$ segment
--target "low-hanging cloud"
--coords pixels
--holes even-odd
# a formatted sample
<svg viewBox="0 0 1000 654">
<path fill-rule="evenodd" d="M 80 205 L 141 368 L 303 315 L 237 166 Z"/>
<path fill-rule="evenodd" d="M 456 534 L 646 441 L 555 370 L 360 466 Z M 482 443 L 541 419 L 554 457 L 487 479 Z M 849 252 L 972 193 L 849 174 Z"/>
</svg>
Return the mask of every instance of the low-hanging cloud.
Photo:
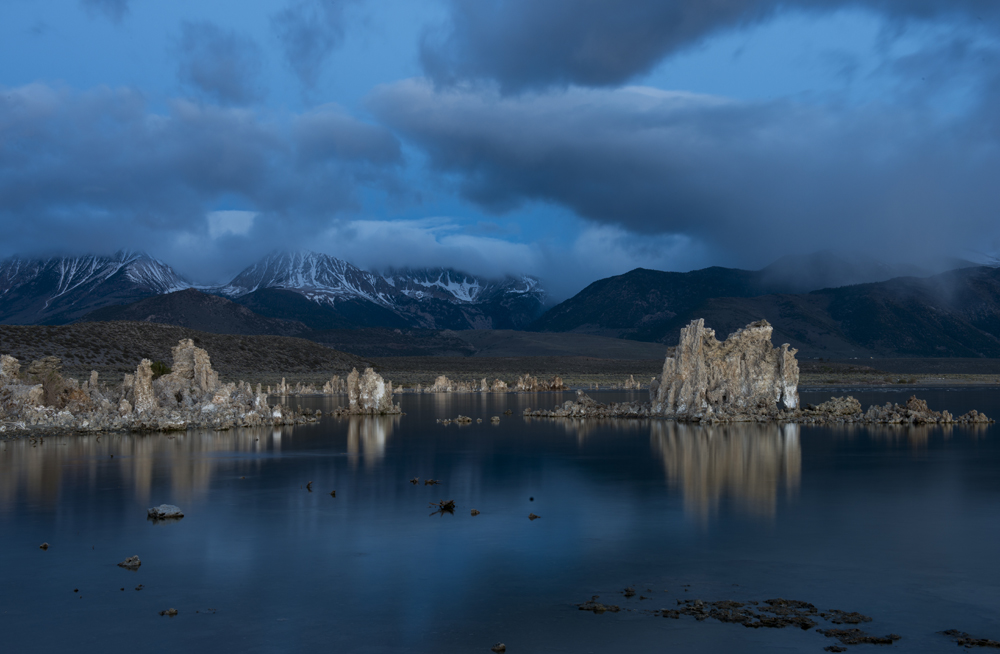
<svg viewBox="0 0 1000 654">
<path fill-rule="evenodd" d="M 338 114 L 341 131 L 322 129 L 319 136 L 328 148 L 321 161 L 304 152 L 302 143 L 308 143 L 311 116 L 280 115 L 173 100 L 162 114 L 151 110 L 142 94 L 134 89 L 95 88 L 85 92 L 39 84 L 0 90 L 0 223 L 5 227 L 0 255 L 49 251 L 102 252 L 121 247 L 149 248 L 173 241 L 183 233 L 195 238 L 207 237 L 206 213 L 219 208 L 235 208 L 257 212 L 252 234 L 272 247 L 282 239 L 263 234 L 315 230 L 335 218 L 358 209 L 363 188 L 382 190 L 393 186 L 400 155 L 393 136 L 381 128 Z M 368 139 L 351 134 L 351 124 Z"/>
<path fill-rule="evenodd" d="M 571 88 L 564 91 L 509 96 L 482 87 L 440 88 L 425 80 L 409 80 L 379 88 L 368 101 L 376 116 L 424 151 L 435 170 L 453 177 L 464 197 L 498 214 L 532 202 L 554 202 L 597 224 L 615 225 L 640 234 L 680 234 L 724 254 L 729 263 L 761 264 L 797 248 L 863 250 L 916 255 L 995 242 L 1000 234 L 994 210 L 1000 203 L 1000 189 L 992 178 L 1000 163 L 996 97 L 987 92 L 960 117 L 940 116 L 923 105 L 835 107 L 791 101 L 739 102 L 720 98 L 634 87 L 612 90 Z"/>
<path fill-rule="evenodd" d="M 345 8 L 359 0 L 292 0 L 284 9 L 272 16 L 272 28 L 280 42 L 287 61 L 305 87 L 309 88 L 314 86 L 328 57 L 341 45 L 345 37 Z"/>
<path fill-rule="evenodd" d="M 173 49 L 178 61 L 178 79 L 188 88 L 210 100 L 224 104 L 247 104 L 260 99 L 263 94 L 261 86 L 262 50 L 253 39 L 232 30 L 226 30 L 210 22 L 196 22 L 182 21 L 180 34 Z"/>
<path fill-rule="evenodd" d="M 614 0 L 507 0 L 503 2 L 450 0 L 447 24 L 425 33 L 420 52 L 425 72 L 438 83 L 474 80 L 495 80 L 504 92 L 543 88 L 552 85 L 611 86 L 621 84 L 650 70 L 666 57 L 718 33 L 759 23 L 785 11 L 816 12 L 849 9 L 870 10 L 899 25 L 914 20 L 956 20 L 974 22 L 1000 30 L 1000 3 L 990 0 L 711 0 L 633 0 L 625 3 Z"/>
</svg>

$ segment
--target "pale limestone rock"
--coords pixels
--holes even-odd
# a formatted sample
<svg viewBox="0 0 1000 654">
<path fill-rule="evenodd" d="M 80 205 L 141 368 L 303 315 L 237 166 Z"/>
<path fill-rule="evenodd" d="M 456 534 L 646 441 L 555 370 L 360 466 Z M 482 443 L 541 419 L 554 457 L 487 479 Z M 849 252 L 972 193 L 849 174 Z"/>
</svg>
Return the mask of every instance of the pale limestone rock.
<svg viewBox="0 0 1000 654">
<path fill-rule="evenodd" d="M 716 340 L 714 330 L 705 328 L 703 319 L 698 319 L 682 329 L 679 343 L 673 355 L 666 358 L 652 412 L 670 417 L 708 419 L 717 416 L 745 415 L 749 416 L 776 415 L 780 409 L 795 409 L 798 405 L 798 366 L 794 356 L 796 351 L 785 344 L 779 349 L 771 346 L 772 327 L 765 321 L 756 322 L 732 334 L 723 343 Z"/>
<path fill-rule="evenodd" d="M 401 412 L 399 406 L 391 404 L 393 391 L 391 382 L 387 382 L 371 368 L 366 368 L 363 374 L 359 375 L 355 368 L 347 377 L 347 389 L 349 405 L 347 411 L 341 413 L 371 415 L 397 414 Z"/>
<path fill-rule="evenodd" d="M 140 414 L 150 412 L 158 407 L 153 391 L 152 380 L 151 360 L 143 359 L 138 366 L 136 370 L 132 392 L 133 398 L 133 405 L 135 412 Z"/>
<path fill-rule="evenodd" d="M 7 355 L 2 355 L 0 358 L 0 378 L 7 378 L 3 380 L 7 382 L 17 379 L 20 371 L 20 364 L 17 358 Z"/>
<path fill-rule="evenodd" d="M 342 379 L 335 374 L 329 381 L 324 384 L 322 394 L 329 395 L 341 394 L 346 392 L 346 381 Z"/>
<path fill-rule="evenodd" d="M 163 377 L 191 383 L 191 387 L 197 389 L 203 393 L 211 392 L 217 389 L 219 385 L 218 373 L 212 369 L 208 353 L 203 349 L 196 347 L 191 339 L 182 339 L 172 350 L 173 363 L 171 367 L 172 373 Z"/>
</svg>

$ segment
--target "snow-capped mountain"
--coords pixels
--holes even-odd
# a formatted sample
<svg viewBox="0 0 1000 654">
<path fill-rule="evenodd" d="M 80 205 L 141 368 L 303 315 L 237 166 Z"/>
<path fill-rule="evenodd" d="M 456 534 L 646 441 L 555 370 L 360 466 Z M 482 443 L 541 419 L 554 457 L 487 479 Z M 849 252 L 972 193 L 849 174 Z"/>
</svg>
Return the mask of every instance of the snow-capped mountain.
<svg viewBox="0 0 1000 654">
<path fill-rule="evenodd" d="M 522 277 L 491 280 L 447 269 L 392 270 L 381 273 L 366 271 L 335 257 L 311 252 L 273 253 L 245 270 L 221 287 L 195 287 L 175 273 L 169 266 L 142 253 L 120 252 L 110 256 L 59 257 L 41 260 L 13 258 L 0 262 L 0 324 L 58 324 L 76 321 L 101 308 L 130 304 L 151 297 L 189 288 L 230 298 L 263 316 L 301 322 L 314 330 L 361 327 L 452 329 L 522 328 L 540 315 L 545 295 L 535 278 Z M 103 311 L 91 319 L 103 320 L 116 312 Z"/>
<path fill-rule="evenodd" d="M 275 317 L 304 319 L 296 315 L 288 315 L 289 305 L 280 298 L 262 291 L 289 291 L 334 310 L 342 319 L 366 326 L 403 326 L 440 329 L 499 328 L 522 328 L 540 314 L 545 295 L 537 279 L 526 276 L 491 280 L 448 269 L 411 269 L 391 270 L 379 273 L 366 271 L 332 256 L 311 252 L 274 253 L 242 272 L 227 285 L 215 290 L 221 294 L 245 302 L 256 311 Z M 330 326 L 338 326 L 339 321 L 331 317 Z M 395 316 L 396 321 L 386 315 L 385 309 Z M 283 314 L 277 308 L 277 303 L 281 303 Z"/>
<path fill-rule="evenodd" d="M 0 323 L 13 324 L 56 324 L 69 322 L 103 306 L 129 303 L 149 296 L 166 293 L 190 287 L 189 283 L 178 275 L 167 265 L 142 253 L 121 251 L 109 256 L 54 257 L 45 259 L 28 259 L 13 257 L 0 262 Z"/>
</svg>

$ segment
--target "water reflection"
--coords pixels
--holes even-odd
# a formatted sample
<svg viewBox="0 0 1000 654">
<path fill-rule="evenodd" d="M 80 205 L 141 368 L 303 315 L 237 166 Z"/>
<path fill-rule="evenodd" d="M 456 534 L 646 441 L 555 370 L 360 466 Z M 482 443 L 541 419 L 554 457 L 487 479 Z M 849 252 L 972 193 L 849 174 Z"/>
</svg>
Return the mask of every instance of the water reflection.
<svg viewBox="0 0 1000 654">
<path fill-rule="evenodd" d="M 394 429 L 398 426 L 401 416 L 350 416 L 348 427 L 348 443 L 347 448 L 352 464 L 356 466 L 359 458 L 359 454 L 363 456 L 365 467 L 372 470 L 385 456 L 386 444 Z"/>
<path fill-rule="evenodd" d="M 665 421 L 652 421 L 651 426 L 651 447 L 662 459 L 668 483 L 681 488 L 687 513 L 705 518 L 716 511 L 724 496 L 752 514 L 769 516 L 774 514 L 779 488 L 783 487 L 789 494 L 797 491 L 801 476 L 801 450 L 798 425 L 754 424 L 713 425 L 688 425 Z"/>
<path fill-rule="evenodd" d="M 169 480 L 173 496 L 181 500 L 204 494 L 208 490 L 217 469 L 228 460 L 218 454 L 251 454 L 280 451 L 282 438 L 291 436 L 292 427 L 269 428 L 248 428 L 223 432 L 197 430 L 172 434 L 121 434 L 53 436 L 42 439 L 4 441 L 0 458 L 0 503 L 7 504 L 21 498 L 48 506 L 57 505 L 63 484 L 78 490 L 81 482 L 96 491 L 99 478 L 105 484 L 108 475 L 117 476 L 122 486 L 130 488 L 139 502 L 148 502 L 156 475 Z"/>
</svg>

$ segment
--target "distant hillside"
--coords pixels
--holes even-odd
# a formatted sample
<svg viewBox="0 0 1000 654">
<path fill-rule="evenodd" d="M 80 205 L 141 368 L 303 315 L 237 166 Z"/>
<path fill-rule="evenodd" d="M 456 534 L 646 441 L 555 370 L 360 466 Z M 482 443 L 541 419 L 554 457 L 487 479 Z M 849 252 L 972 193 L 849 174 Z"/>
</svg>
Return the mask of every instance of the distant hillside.
<svg viewBox="0 0 1000 654">
<path fill-rule="evenodd" d="M 663 272 L 639 268 L 627 273 L 594 282 L 578 294 L 549 310 L 531 326 L 531 330 L 561 332 L 574 331 L 612 336 L 658 341 L 671 323 L 679 317 L 683 320 L 708 299 L 716 297 L 749 297 L 781 291 L 782 285 L 768 286 L 762 281 L 760 272 L 716 267 L 685 273 Z"/>
<path fill-rule="evenodd" d="M 674 288 L 637 287 L 636 280 L 663 283 L 665 278 L 638 271 L 607 281 L 585 297 L 577 296 L 560 317 L 559 327 L 592 332 L 595 316 L 604 329 L 639 340 L 673 343 L 678 338 L 679 330 L 693 318 L 702 318 L 722 337 L 752 321 L 765 318 L 775 327 L 775 342 L 788 342 L 799 349 L 802 356 L 850 357 L 1000 357 L 1000 270 L 988 266 L 956 270 L 926 278 L 905 277 L 882 282 L 825 289 L 805 294 L 773 294 L 751 297 L 753 285 L 739 286 L 740 275 L 720 275 L 731 291 L 729 297 L 705 282 L 706 275 L 689 273 L 673 278 Z M 655 304 L 639 299 L 645 294 L 660 297 L 671 311 L 647 313 Z M 601 311 L 588 310 L 588 296 Z"/>
<path fill-rule="evenodd" d="M 251 335 L 269 334 L 287 336 L 297 336 L 309 331 L 308 327 L 300 322 L 262 316 L 247 308 L 228 299 L 203 293 L 193 288 L 146 298 L 131 304 L 108 306 L 92 312 L 82 318 L 80 322 L 126 321 L 168 324 L 211 333 Z"/>
</svg>

